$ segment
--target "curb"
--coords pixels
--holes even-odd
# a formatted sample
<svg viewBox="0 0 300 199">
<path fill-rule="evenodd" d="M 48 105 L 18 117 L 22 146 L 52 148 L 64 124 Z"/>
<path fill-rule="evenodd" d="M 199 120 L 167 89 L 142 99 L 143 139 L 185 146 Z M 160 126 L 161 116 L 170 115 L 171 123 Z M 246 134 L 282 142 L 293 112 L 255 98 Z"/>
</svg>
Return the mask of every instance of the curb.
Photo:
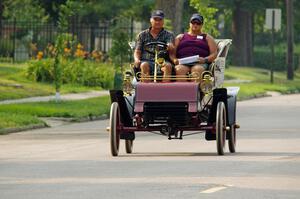
<svg viewBox="0 0 300 199">
<path fill-rule="evenodd" d="M 259 94 L 255 94 L 257 95 L 250 96 L 240 99 L 236 100 L 238 101 L 242 101 L 254 99 L 259 98 L 265 97 L 269 97 L 273 95 L 271 95 L 266 93 L 261 93 Z"/>
<path fill-rule="evenodd" d="M 15 133 L 29 130 L 38 129 L 49 127 L 46 123 L 42 123 L 44 124 L 39 124 L 24 126 L 15 128 L 11 128 L 1 129 L 0 131 L 0 135 L 6 135 L 11 133 Z"/>
<path fill-rule="evenodd" d="M 44 119 L 42 118 L 38 118 L 41 120 L 45 122 L 46 123 L 47 123 L 46 119 L 57 121 L 61 121 L 71 123 L 80 122 L 78 123 L 82 122 L 86 122 L 90 121 L 101 120 L 108 119 L 108 115 L 106 114 L 104 114 L 100 116 L 91 116 L 80 118 L 72 118 L 56 117 L 45 117 Z M 49 126 L 51 127 L 50 124 Z"/>
<path fill-rule="evenodd" d="M 0 135 L 6 135 L 11 133 L 15 133 L 24 131 L 38 129 L 47 128 L 47 127 L 51 128 L 51 127 L 47 122 L 40 118 L 43 122 L 43 124 L 38 124 L 25 126 L 14 128 L 12 128 L 0 129 Z M 108 115 L 106 114 L 104 114 L 100 116 L 91 116 L 83 118 L 66 118 L 52 117 L 54 118 L 49 117 L 49 119 L 50 119 L 67 122 L 70 123 L 77 123 L 93 121 L 99 120 L 103 120 L 108 119 Z"/>
<path fill-rule="evenodd" d="M 84 122 L 93 121 L 100 120 L 104 120 L 109 118 L 107 114 L 104 114 L 100 116 L 89 116 L 84 118 L 74 119 L 74 118 L 69 121 L 71 122 Z"/>
<path fill-rule="evenodd" d="M 259 98 L 267 97 L 271 97 L 277 95 L 284 95 L 299 94 L 300 92 L 299 90 L 295 90 L 291 91 L 287 91 L 282 93 L 274 91 L 267 91 L 264 93 L 259 93 L 255 95 L 246 97 L 241 99 L 236 100 L 238 101 L 242 101 L 254 99 Z"/>
</svg>

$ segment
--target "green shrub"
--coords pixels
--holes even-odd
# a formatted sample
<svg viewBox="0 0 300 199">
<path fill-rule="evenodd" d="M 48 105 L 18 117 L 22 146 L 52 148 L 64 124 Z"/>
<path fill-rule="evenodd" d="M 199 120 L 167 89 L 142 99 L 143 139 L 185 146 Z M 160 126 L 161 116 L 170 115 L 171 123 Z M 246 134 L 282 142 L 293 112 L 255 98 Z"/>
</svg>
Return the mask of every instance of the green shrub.
<svg viewBox="0 0 300 199">
<path fill-rule="evenodd" d="M 256 67 L 268 69 L 271 69 L 272 65 L 271 52 L 269 51 L 262 50 L 256 49 L 254 52 L 253 56 L 254 58 L 254 66 Z M 284 52 L 274 52 L 274 61 L 273 70 L 278 71 L 282 71 L 286 70 L 287 65 L 286 62 L 286 53 Z M 299 55 L 294 55 L 294 68 L 295 70 L 298 68 L 299 62 Z"/>
<path fill-rule="evenodd" d="M 67 83 L 76 84 L 87 86 L 99 86 L 106 89 L 109 89 L 113 87 L 114 69 L 112 65 L 104 63 L 99 63 L 82 59 L 84 58 L 68 59 L 62 58 L 60 61 L 62 73 L 62 83 L 65 84 Z M 36 60 L 32 60 L 29 62 L 29 66 L 26 73 L 28 78 L 40 82 L 48 82 L 52 83 L 54 80 L 54 66 L 53 68 L 54 62 L 54 58 L 48 58 L 46 59 Z"/>
<path fill-rule="evenodd" d="M 39 82 L 53 82 L 54 77 L 53 74 L 54 67 L 53 69 L 54 59 L 50 58 L 49 59 L 33 60 L 32 60 L 28 62 L 28 66 L 26 74 L 29 79 Z"/>
<path fill-rule="evenodd" d="M 254 48 L 253 59 L 254 65 L 252 66 L 258 68 L 271 69 L 272 64 L 271 66 L 272 61 L 271 56 L 271 50 L 265 47 Z M 281 50 L 276 50 L 274 53 L 274 61 L 273 70 L 278 71 L 285 71 L 287 66 L 286 59 L 286 52 L 285 52 Z M 296 71 L 299 67 L 300 55 L 296 54 L 294 54 L 294 68 Z M 226 60 L 228 66 L 233 64 L 232 58 L 233 54 L 233 52 L 229 50 L 228 56 Z"/>
</svg>

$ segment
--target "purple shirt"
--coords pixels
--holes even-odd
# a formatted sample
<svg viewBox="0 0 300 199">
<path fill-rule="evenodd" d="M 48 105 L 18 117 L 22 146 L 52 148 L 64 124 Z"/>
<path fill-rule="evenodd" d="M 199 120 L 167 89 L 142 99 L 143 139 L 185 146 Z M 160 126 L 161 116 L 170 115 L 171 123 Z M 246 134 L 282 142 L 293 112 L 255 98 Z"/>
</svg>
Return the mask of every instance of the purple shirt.
<svg viewBox="0 0 300 199">
<path fill-rule="evenodd" d="M 184 33 L 183 37 L 181 39 L 177 48 L 176 55 L 177 58 L 182 58 L 191 56 L 198 55 L 201 57 L 205 57 L 209 56 L 210 53 L 208 44 L 206 38 L 206 34 L 196 35 L 198 36 L 193 36 L 187 33 Z"/>
</svg>

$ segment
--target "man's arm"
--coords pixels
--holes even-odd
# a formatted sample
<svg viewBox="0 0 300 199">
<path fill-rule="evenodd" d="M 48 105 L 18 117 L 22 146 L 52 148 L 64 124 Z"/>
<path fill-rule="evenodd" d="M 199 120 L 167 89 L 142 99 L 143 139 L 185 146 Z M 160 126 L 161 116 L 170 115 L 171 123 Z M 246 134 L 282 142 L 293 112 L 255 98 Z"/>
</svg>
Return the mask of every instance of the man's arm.
<svg viewBox="0 0 300 199">
<path fill-rule="evenodd" d="M 141 50 L 137 49 L 135 49 L 134 54 L 134 65 L 137 69 L 138 68 L 140 67 L 141 59 L 140 61 L 141 57 Z"/>
<path fill-rule="evenodd" d="M 143 32 L 139 33 L 136 39 L 136 44 L 134 54 L 134 66 L 137 68 L 139 68 L 141 63 L 141 59 L 142 51 L 141 53 L 142 45 L 142 33 Z"/>
</svg>

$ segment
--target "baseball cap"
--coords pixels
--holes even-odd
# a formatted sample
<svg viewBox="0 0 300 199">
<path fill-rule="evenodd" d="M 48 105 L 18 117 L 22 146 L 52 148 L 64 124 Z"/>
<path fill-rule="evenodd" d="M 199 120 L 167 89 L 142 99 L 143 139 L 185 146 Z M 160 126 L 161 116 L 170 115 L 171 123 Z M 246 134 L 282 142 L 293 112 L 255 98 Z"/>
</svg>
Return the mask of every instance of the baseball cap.
<svg viewBox="0 0 300 199">
<path fill-rule="evenodd" d="M 204 21 L 204 20 L 203 16 L 197 13 L 195 13 L 195 15 L 194 13 L 190 19 L 190 22 L 193 21 L 197 20 L 198 21 L 201 23 L 205 22 Z"/>
<path fill-rule="evenodd" d="M 163 19 L 164 17 L 164 12 L 161 10 L 154 10 L 151 15 L 151 18 L 159 18 Z"/>
</svg>

